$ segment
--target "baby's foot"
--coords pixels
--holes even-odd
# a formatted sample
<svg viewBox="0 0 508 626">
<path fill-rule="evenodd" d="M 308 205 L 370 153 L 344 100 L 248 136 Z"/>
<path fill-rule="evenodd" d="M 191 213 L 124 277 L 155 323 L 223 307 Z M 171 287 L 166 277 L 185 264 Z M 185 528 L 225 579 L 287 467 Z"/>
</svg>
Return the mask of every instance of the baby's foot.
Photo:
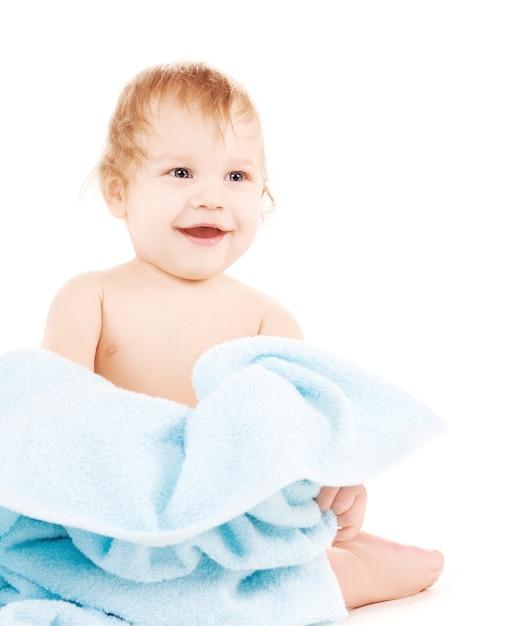
<svg viewBox="0 0 508 626">
<path fill-rule="evenodd" d="M 441 552 L 396 543 L 364 532 L 361 532 L 351 540 L 340 544 L 327 550 L 327 557 L 338 579 L 347 608 L 351 609 L 368 604 L 411 596 L 433 585 L 439 577 L 443 569 L 444 558 Z"/>
</svg>

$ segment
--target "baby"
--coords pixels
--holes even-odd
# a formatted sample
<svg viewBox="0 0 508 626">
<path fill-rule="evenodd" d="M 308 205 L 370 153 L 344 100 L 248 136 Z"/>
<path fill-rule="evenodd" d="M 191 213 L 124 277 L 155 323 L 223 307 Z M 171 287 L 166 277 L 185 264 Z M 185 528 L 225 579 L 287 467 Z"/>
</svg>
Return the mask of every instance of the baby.
<svg viewBox="0 0 508 626">
<path fill-rule="evenodd" d="M 266 335 L 303 339 L 296 318 L 275 300 L 227 275 L 225 271 L 247 251 L 256 236 L 266 198 L 270 198 L 260 120 L 254 106 L 244 89 L 224 74 L 202 63 L 183 63 L 150 68 L 137 75 L 123 90 L 110 123 L 106 149 L 97 170 L 104 199 L 114 216 L 125 221 L 136 256 L 123 265 L 74 277 L 57 292 L 49 311 L 42 347 L 60 354 L 105 377 L 119 387 L 192 405 L 197 403 L 191 380 L 194 363 L 205 350 L 225 341 L 247 336 Z M 364 486 L 324 486 L 316 501 L 322 511 L 333 509 L 339 529 L 333 545 L 328 550 L 328 559 L 337 577 L 348 608 L 413 595 L 435 583 L 443 568 L 442 553 L 394 543 L 361 531 L 367 496 Z"/>
</svg>

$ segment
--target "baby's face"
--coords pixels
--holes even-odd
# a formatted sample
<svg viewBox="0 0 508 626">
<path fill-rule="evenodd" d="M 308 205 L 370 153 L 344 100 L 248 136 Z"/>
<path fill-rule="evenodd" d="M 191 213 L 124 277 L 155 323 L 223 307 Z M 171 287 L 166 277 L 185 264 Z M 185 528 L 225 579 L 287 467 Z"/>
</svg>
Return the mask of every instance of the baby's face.
<svg viewBox="0 0 508 626">
<path fill-rule="evenodd" d="M 147 158 L 135 174 L 114 214 L 125 218 L 131 239 L 138 258 L 180 278 L 196 280 L 209 278 L 222 272 L 246 252 L 255 238 L 259 224 L 264 184 L 262 161 L 262 140 L 257 124 L 234 121 L 219 131 L 217 124 L 183 108 L 172 106 L 162 108 L 151 120 L 152 126 L 145 143 Z"/>
</svg>

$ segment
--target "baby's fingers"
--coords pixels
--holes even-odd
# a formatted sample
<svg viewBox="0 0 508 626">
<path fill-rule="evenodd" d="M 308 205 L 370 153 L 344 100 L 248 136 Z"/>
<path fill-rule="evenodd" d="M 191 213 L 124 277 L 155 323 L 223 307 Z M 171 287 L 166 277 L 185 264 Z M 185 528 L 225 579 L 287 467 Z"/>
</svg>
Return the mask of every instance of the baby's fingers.
<svg viewBox="0 0 508 626">
<path fill-rule="evenodd" d="M 363 523 L 367 499 L 367 493 L 363 485 L 357 486 L 341 488 L 337 494 L 332 504 L 332 510 L 336 513 L 338 530 L 334 541 L 346 541 L 354 537 L 360 530 Z"/>
<path fill-rule="evenodd" d="M 324 512 L 332 508 L 334 500 L 340 489 L 337 487 L 325 487 L 327 486 L 321 488 L 318 496 L 316 497 L 316 501 L 319 507 L 320 511 Z"/>
<path fill-rule="evenodd" d="M 337 492 L 330 507 L 338 517 L 341 516 L 346 526 L 348 522 L 354 521 L 355 516 L 363 519 L 363 515 L 366 507 L 367 499 L 367 492 L 363 484 L 353 486 L 341 487 Z"/>
</svg>

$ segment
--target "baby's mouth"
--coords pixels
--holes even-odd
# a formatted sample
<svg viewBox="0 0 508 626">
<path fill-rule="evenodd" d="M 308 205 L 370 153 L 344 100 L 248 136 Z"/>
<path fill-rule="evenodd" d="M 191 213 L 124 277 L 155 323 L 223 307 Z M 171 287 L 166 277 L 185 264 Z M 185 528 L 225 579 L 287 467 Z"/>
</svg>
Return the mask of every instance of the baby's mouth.
<svg viewBox="0 0 508 626">
<path fill-rule="evenodd" d="M 195 225 L 197 226 L 186 228 L 178 228 L 178 231 L 190 242 L 198 246 L 213 247 L 217 245 L 227 236 L 229 231 L 220 229 L 218 227 L 206 225 Z"/>
<path fill-rule="evenodd" d="M 183 233 L 190 236 L 198 238 L 209 239 L 217 238 L 225 234 L 226 231 L 224 231 L 216 227 L 206 226 L 197 226 L 195 227 L 178 229 Z"/>
</svg>

